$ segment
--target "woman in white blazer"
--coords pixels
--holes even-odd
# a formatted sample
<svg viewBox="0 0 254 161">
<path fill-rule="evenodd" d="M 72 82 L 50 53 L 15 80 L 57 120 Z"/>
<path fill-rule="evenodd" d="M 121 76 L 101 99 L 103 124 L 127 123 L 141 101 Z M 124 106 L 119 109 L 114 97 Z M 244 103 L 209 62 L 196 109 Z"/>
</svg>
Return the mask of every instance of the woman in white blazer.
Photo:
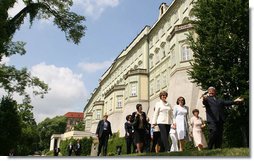
<svg viewBox="0 0 254 161">
<path fill-rule="evenodd" d="M 160 97 L 160 101 L 156 103 L 155 108 L 154 114 L 153 115 L 152 124 L 153 126 L 158 125 L 160 130 L 161 138 L 161 144 L 162 142 L 161 148 L 161 152 L 166 151 L 164 152 L 169 152 L 170 150 L 169 142 L 168 141 L 170 128 L 173 121 L 173 110 L 170 106 L 168 102 L 166 101 L 168 94 L 167 92 L 163 91 L 161 91 L 159 97 Z"/>
</svg>

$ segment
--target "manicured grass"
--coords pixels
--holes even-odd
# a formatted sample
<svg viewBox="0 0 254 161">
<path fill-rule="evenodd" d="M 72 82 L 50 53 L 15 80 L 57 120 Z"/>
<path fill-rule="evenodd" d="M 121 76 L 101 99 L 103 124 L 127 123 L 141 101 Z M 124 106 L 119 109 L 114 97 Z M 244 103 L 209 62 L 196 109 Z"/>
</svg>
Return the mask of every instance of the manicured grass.
<svg viewBox="0 0 254 161">
<path fill-rule="evenodd" d="M 229 156 L 246 157 L 250 157 L 250 155 L 249 148 L 227 148 L 223 149 L 219 149 L 207 150 L 200 151 L 194 150 L 190 150 L 182 152 L 159 153 L 158 154 L 154 153 L 144 153 L 140 154 L 122 155 L 123 156 L 129 157 L 132 156 L 143 156 L 141 157 L 147 156 L 151 157 L 152 156 L 191 156 L 203 156 L 201 157 L 208 156 L 216 156 L 220 157 L 220 156 L 224 157 Z"/>
</svg>

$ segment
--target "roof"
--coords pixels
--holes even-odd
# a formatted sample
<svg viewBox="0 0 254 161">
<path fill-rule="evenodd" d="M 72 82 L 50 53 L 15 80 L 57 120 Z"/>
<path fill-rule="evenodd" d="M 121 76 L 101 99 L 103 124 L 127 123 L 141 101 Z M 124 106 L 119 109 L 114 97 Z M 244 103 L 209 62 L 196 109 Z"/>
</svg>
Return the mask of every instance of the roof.
<svg viewBox="0 0 254 161">
<path fill-rule="evenodd" d="M 78 118 L 83 119 L 84 117 L 84 113 L 82 112 L 67 112 L 64 116 L 68 118 Z"/>
</svg>

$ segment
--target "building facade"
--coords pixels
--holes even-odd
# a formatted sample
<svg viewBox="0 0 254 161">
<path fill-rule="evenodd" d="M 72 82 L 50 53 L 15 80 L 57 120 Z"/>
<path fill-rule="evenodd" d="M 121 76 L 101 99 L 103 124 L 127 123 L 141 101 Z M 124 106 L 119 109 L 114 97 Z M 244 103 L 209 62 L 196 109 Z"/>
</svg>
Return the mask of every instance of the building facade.
<svg viewBox="0 0 254 161">
<path fill-rule="evenodd" d="M 108 120 L 112 123 L 112 132 L 120 132 L 120 136 L 124 136 L 124 126 L 126 116 L 136 110 L 136 104 L 140 102 L 143 106 L 143 110 L 148 116 L 151 120 L 153 113 L 155 104 L 159 99 L 159 93 L 162 91 L 168 91 L 168 102 L 173 106 L 176 104 L 176 100 L 179 96 L 183 96 L 186 100 L 186 104 L 191 110 L 197 107 L 200 111 L 200 115 L 204 117 L 204 111 L 201 100 L 199 98 L 203 92 L 194 84 L 190 80 L 187 71 L 191 69 L 192 53 L 188 45 L 187 38 L 187 34 L 193 30 L 190 20 L 194 19 L 192 14 L 193 0 L 173 0 L 170 5 L 162 3 L 159 8 L 159 14 L 158 19 L 153 26 L 145 26 L 135 39 L 122 51 L 103 75 L 100 80 L 99 85 L 93 92 L 84 109 L 84 119 L 86 126 L 85 131 L 94 134 L 98 123 L 104 114 L 109 115 Z"/>
<path fill-rule="evenodd" d="M 84 117 L 84 113 L 82 112 L 67 112 L 64 116 L 66 117 L 67 121 L 66 128 L 66 132 L 68 131 L 72 131 L 74 130 L 74 126 L 81 122 L 83 122 Z"/>
<path fill-rule="evenodd" d="M 56 148 L 59 148 L 60 144 L 61 141 L 64 140 L 73 138 L 74 139 L 81 139 L 84 137 L 88 137 L 92 134 L 90 132 L 80 131 L 75 131 L 74 126 L 78 124 L 83 122 L 84 118 L 84 113 L 82 112 L 67 112 L 64 116 L 66 117 L 66 121 L 67 121 L 65 133 L 61 134 L 53 134 L 51 137 L 50 141 L 50 145 L 49 149 L 52 150 Z"/>
</svg>

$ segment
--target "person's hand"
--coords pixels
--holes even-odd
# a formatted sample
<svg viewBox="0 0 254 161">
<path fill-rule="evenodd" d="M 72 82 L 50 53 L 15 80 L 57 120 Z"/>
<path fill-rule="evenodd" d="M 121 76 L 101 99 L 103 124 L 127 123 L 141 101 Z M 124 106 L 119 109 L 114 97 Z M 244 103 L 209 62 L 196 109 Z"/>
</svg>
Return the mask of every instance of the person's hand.
<svg viewBox="0 0 254 161">
<path fill-rule="evenodd" d="M 127 131 L 127 136 L 129 136 L 130 135 Z"/>
<path fill-rule="evenodd" d="M 239 103 L 243 102 L 244 99 L 240 97 L 239 97 L 233 101 L 238 104 Z"/>
<path fill-rule="evenodd" d="M 193 135 L 191 131 L 189 134 L 190 137 L 193 137 Z"/>
<path fill-rule="evenodd" d="M 201 128 L 203 128 L 207 125 L 203 124 L 202 123 Z"/>
<path fill-rule="evenodd" d="M 208 95 L 203 95 L 200 97 L 204 99 L 202 100 L 207 100 Z"/>
<path fill-rule="evenodd" d="M 175 129 L 176 129 L 176 125 L 177 124 L 173 123 L 172 128 Z"/>
</svg>

